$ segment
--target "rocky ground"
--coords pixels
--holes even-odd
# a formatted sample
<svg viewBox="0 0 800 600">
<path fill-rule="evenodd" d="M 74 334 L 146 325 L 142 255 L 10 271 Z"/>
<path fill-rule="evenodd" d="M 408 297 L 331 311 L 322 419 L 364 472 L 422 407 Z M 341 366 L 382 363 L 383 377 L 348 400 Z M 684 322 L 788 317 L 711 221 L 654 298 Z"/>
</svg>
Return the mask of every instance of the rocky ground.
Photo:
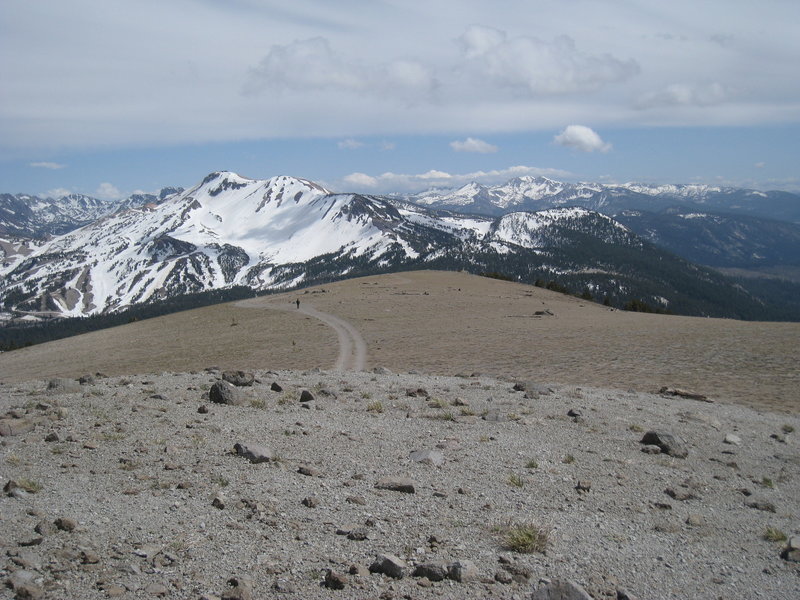
<svg viewBox="0 0 800 600">
<path fill-rule="evenodd" d="M 678 397 L 589 388 L 523 384 L 476 375 L 443 377 L 380 370 L 376 372 L 260 371 L 221 383 L 221 371 L 75 380 L 0 384 L 0 485 L 1 597 L 14 598 L 435 598 L 582 598 L 578 585 L 592 598 L 800 598 L 800 550 L 795 549 L 800 531 L 800 417 Z"/>
</svg>

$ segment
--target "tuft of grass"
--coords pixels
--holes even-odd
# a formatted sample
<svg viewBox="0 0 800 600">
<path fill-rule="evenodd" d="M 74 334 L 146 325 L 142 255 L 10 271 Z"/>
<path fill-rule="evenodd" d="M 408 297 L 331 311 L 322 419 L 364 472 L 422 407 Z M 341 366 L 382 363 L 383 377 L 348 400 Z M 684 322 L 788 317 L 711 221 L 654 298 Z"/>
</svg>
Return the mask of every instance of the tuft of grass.
<svg viewBox="0 0 800 600">
<path fill-rule="evenodd" d="M 371 399 L 372 397 L 372 396 L 371 392 L 366 391 L 361 393 L 361 398 L 367 400 Z"/>
<path fill-rule="evenodd" d="M 537 460 L 532 458 L 527 461 L 525 468 L 530 469 L 538 469 L 539 465 Z"/>
<path fill-rule="evenodd" d="M 788 538 L 786 534 L 782 531 L 776 528 L 772 527 L 767 527 L 762 537 L 766 540 L 772 542 L 785 542 Z"/>
<path fill-rule="evenodd" d="M 630 431 L 640 433 L 644 431 L 643 427 L 637 424 L 630 424 L 628 428 Z"/>
<path fill-rule="evenodd" d="M 520 488 L 524 487 L 524 479 L 517 474 L 511 473 L 508 478 L 507 482 L 510 486 Z"/>
<path fill-rule="evenodd" d="M 543 553 L 547 546 L 549 539 L 549 533 L 544 529 L 532 523 L 513 523 L 502 527 L 500 531 L 504 548 L 517 553 Z"/>
<path fill-rule="evenodd" d="M 428 406 L 431 408 L 444 409 L 448 404 L 443 400 L 439 398 L 431 398 L 428 403 Z"/>
<path fill-rule="evenodd" d="M 770 488 L 774 488 L 774 483 L 772 479 L 768 477 L 763 477 L 760 483 L 763 487 Z"/>
<path fill-rule="evenodd" d="M 293 399 L 293 395 L 288 392 L 284 392 L 277 400 L 277 404 L 282 406 L 291 403 Z"/>
<path fill-rule="evenodd" d="M 567 464 L 571 464 L 575 463 L 575 458 L 572 454 L 568 454 L 562 459 L 562 463 Z"/>
<path fill-rule="evenodd" d="M 379 401 L 376 401 L 369 403 L 366 410 L 369 412 L 379 413 L 383 413 L 384 409 L 383 404 Z"/>
<path fill-rule="evenodd" d="M 32 494 L 37 493 L 43 489 L 41 483 L 30 479 L 24 478 L 16 481 L 17 485 L 22 489 L 27 492 Z"/>
<path fill-rule="evenodd" d="M 476 412 L 470 408 L 468 407 L 462 407 L 459 412 L 461 416 L 475 416 Z"/>
<path fill-rule="evenodd" d="M 479 438 L 479 442 L 483 443 L 488 442 L 490 441 L 490 437 L 486 435 L 481 435 Z"/>
<path fill-rule="evenodd" d="M 449 421 L 455 421 L 455 415 L 449 411 L 444 411 L 446 412 L 439 413 L 431 417 L 438 420 Z"/>
<path fill-rule="evenodd" d="M 258 409 L 262 409 L 266 408 L 267 404 L 265 400 L 263 399 L 260 398 L 256 399 L 252 399 L 250 402 L 250 407 Z"/>
<path fill-rule="evenodd" d="M 211 480 L 212 483 L 220 487 L 227 487 L 230 483 L 228 479 L 221 475 L 215 475 Z"/>
<path fill-rule="evenodd" d="M 788 424 L 784 424 L 781 429 L 784 434 L 788 434 L 794 432 L 795 428 L 792 425 Z"/>
<path fill-rule="evenodd" d="M 7 463 L 13 466 L 17 466 L 21 463 L 21 459 L 18 455 L 14 453 L 10 453 L 5 459 Z"/>
</svg>

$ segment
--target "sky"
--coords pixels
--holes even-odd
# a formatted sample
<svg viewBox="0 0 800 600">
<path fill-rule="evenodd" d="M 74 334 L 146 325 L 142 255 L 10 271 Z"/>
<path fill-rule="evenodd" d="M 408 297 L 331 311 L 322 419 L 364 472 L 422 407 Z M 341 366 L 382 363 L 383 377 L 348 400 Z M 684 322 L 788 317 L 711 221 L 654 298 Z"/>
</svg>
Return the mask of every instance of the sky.
<svg viewBox="0 0 800 600">
<path fill-rule="evenodd" d="M 473 180 L 492 185 L 525 174 L 567 181 L 689 183 L 800 191 L 800 3 L 795 0 L 365 0 L 2 0 L 0 15 L 0 192 L 58 196 L 72 191 L 111 200 L 168 186 L 191 187 L 212 171 L 229 170 L 259 180 L 283 174 L 310 179 L 338 192 L 413 192 L 435 187 L 457 187 Z"/>
</svg>

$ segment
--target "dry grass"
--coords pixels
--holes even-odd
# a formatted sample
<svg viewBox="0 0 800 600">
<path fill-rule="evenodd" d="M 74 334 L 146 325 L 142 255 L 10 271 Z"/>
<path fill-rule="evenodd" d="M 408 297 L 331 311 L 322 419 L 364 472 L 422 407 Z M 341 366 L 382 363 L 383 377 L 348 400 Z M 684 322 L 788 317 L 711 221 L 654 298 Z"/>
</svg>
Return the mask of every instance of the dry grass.
<svg viewBox="0 0 800 600">
<path fill-rule="evenodd" d="M 311 288 L 307 294 L 297 292 L 264 297 L 257 301 L 274 308 L 286 309 L 298 295 L 315 308 L 350 322 L 367 341 L 367 368 L 382 364 L 397 372 L 416 369 L 426 373 L 452 375 L 463 371 L 555 383 L 653 391 L 667 385 L 701 392 L 720 402 L 737 402 L 760 408 L 797 412 L 800 408 L 796 392 L 800 379 L 796 366 L 800 361 L 800 323 L 759 323 L 622 312 L 539 288 L 458 273 L 423 271 L 355 279 Z M 12 352 L 0 354 L 0 369 L 6 382 L 101 372 L 111 375 L 198 370 L 210 365 L 239 369 L 288 369 L 331 368 L 339 352 L 335 331 L 295 310 L 257 310 L 226 304 L 171 315 Z M 534 312 L 549 309 L 555 316 L 535 316 Z"/>
</svg>

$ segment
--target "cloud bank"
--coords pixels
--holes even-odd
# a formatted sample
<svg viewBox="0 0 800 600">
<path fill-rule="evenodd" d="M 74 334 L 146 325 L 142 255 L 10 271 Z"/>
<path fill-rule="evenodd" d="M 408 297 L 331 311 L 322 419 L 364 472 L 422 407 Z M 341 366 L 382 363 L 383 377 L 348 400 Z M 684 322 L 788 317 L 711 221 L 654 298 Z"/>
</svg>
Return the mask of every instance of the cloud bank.
<svg viewBox="0 0 800 600">
<path fill-rule="evenodd" d="M 467 152 L 487 154 L 488 153 L 496 153 L 499 149 L 498 147 L 476 138 L 469 137 L 465 140 L 461 141 L 457 140 L 450 143 L 450 147 L 457 152 Z"/>
<path fill-rule="evenodd" d="M 519 165 L 497 170 L 477 171 L 466 173 L 450 173 L 438 170 L 432 170 L 417 174 L 407 174 L 387 172 L 375 176 L 358 172 L 347 175 L 339 181 L 328 185 L 334 189 L 344 192 L 358 192 L 379 194 L 397 192 L 417 192 L 432 188 L 450 187 L 459 187 L 472 182 L 487 184 L 503 183 L 512 178 L 524 176 L 543 176 L 555 178 L 570 178 L 572 173 L 558 169 Z"/>
</svg>

